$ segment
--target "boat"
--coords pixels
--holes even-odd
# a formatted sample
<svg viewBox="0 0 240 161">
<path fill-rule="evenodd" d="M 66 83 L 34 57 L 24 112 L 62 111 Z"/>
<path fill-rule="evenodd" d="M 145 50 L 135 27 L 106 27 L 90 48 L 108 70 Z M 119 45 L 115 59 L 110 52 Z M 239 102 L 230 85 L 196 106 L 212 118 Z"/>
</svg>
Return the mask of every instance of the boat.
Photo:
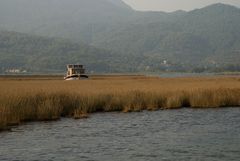
<svg viewBox="0 0 240 161">
<path fill-rule="evenodd" d="M 64 78 L 64 80 L 74 80 L 87 79 L 89 78 L 88 75 L 85 74 L 85 67 L 84 69 L 83 65 L 77 64 L 71 64 L 67 65 L 67 74 Z"/>
</svg>

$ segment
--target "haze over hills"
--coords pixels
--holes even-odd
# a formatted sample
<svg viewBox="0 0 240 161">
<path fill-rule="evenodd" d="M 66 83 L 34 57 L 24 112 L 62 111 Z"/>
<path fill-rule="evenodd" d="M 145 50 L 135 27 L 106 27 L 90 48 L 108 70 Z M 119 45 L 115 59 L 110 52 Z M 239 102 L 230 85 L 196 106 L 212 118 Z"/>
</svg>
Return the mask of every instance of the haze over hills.
<svg viewBox="0 0 240 161">
<path fill-rule="evenodd" d="M 147 23 L 129 25 L 128 28 L 115 33 L 111 33 L 102 40 L 98 41 L 95 45 L 118 51 L 122 51 L 122 53 L 140 53 L 149 56 L 155 55 L 154 60 L 158 56 L 167 59 L 178 59 L 174 61 L 181 62 L 190 61 L 186 63 L 197 62 L 207 63 L 207 61 L 215 62 L 220 57 L 223 59 L 218 63 L 225 63 L 226 61 L 234 63 L 239 62 L 240 52 L 240 34 L 239 30 L 240 26 L 240 9 L 231 6 L 220 4 L 215 4 L 202 9 L 186 12 L 175 13 L 169 14 L 165 20 L 157 22 L 158 21 Z M 235 59 L 229 60 L 229 59 L 232 55 Z"/>
<path fill-rule="evenodd" d="M 130 7 L 126 5 L 120 0 L 40 0 L 42 1 L 34 0 L 0 0 L 0 29 L 35 34 L 44 36 L 61 37 L 69 38 L 80 41 L 91 42 L 91 38 L 93 34 L 105 31 L 108 32 L 108 28 L 112 26 L 116 25 L 126 19 L 133 11 Z"/>
<path fill-rule="evenodd" d="M 111 65 L 114 60 L 112 59 L 113 53 L 109 51 L 103 49 L 99 49 L 85 44 L 74 43 L 70 41 L 62 39 L 50 38 L 35 36 L 13 32 L 8 32 L 2 31 L 0 34 L 0 65 L 1 63 L 0 73 L 4 73 L 6 70 L 15 69 L 19 69 L 21 73 L 24 71 L 32 73 L 40 72 L 51 72 L 56 73 L 65 71 L 66 67 L 66 64 L 75 63 L 86 63 L 88 71 L 100 72 L 103 71 L 108 71 L 111 69 Z M 118 57 L 115 53 L 114 56 L 116 58 Z"/>
<path fill-rule="evenodd" d="M 88 52 L 77 57 L 78 61 L 88 64 L 94 71 L 94 62 L 100 60 L 100 65 L 96 71 L 109 72 L 113 71 L 116 72 L 141 71 L 148 70 L 152 71 L 165 70 L 175 70 L 194 71 L 193 67 L 202 70 L 213 70 L 214 68 L 224 70 L 239 70 L 240 54 L 240 9 L 233 6 L 222 4 L 216 4 L 188 12 L 182 11 L 178 11 L 170 13 L 160 12 L 145 12 L 135 11 L 130 7 L 120 0 L 43 0 L 39 1 L 31 0 L 0 0 L 0 30 L 6 31 L 13 31 L 42 36 L 64 38 L 66 43 L 85 44 L 89 47 L 96 46 L 96 52 L 91 53 L 87 58 Z M 59 60 L 67 58 L 64 52 L 69 52 L 68 49 L 62 51 L 58 48 L 59 56 L 58 69 L 66 62 Z M 47 60 L 54 64 L 53 57 L 48 57 L 50 50 L 40 56 Z M 28 35 L 29 40 L 39 39 L 39 36 L 32 36 Z M 14 34 L 19 35 L 19 33 L 11 32 L 10 39 L 14 39 Z M 47 41 L 56 41 L 56 39 L 41 37 Z M 71 55 L 72 59 L 68 61 L 74 61 L 74 55 Z M 7 51 L 12 51 L 10 45 Z M 14 56 L 10 61 L 14 63 Z M 103 50 L 107 54 L 101 54 Z M 14 51 L 15 55 L 20 52 Z M 64 42 L 59 44 L 64 46 Z M 12 52 L 8 52 L 9 57 Z M 39 65 L 38 70 L 42 70 Z M 34 51 L 30 54 L 35 55 Z M 21 54 L 25 54 L 24 50 Z M 0 49 L 2 52 L 2 45 Z"/>
</svg>

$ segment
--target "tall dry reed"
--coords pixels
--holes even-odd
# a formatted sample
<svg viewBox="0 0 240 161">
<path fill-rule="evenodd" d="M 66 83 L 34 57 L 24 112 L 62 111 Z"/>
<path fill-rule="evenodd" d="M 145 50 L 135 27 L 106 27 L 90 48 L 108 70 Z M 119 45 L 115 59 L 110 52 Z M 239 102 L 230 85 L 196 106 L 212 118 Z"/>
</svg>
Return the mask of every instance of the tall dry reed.
<svg viewBox="0 0 240 161">
<path fill-rule="evenodd" d="M 85 81 L 72 81 L 68 82 L 57 80 L 45 80 L 40 81 L 36 80 L 0 80 L 0 129 L 4 129 L 9 126 L 19 124 L 26 121 L 33 121 L 56 120 L 62 117 L 87 118 L 89 113 L 98 112 L 120 111 L 127 112 L 136 112 L 144 110 L 172 109 L 184 107 L 203 108 L 240 106 L 240 82 L 238 77 L 231 77 L 227 78 L 223 77 L 201 78 L 174 78 L 170 79 L 141 77 L 119 77 L 109 78 L 105 77 L 100 79 L 92 79 Z"/>
</svg>

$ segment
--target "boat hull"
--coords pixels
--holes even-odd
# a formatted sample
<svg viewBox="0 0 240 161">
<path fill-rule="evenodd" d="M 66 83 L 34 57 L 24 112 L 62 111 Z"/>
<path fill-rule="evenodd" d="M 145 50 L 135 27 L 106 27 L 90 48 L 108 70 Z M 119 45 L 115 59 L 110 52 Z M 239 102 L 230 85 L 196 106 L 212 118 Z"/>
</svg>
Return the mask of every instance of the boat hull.
<svg viewBox="0 0 240 161">
<path fill-rule="evenodd" d="M 64 77 L 64 80 L 77 80 L 84 79 L 88 79 L 88 76 L 86 75 L 74 75 L 70 76 Z"/>
</svg>

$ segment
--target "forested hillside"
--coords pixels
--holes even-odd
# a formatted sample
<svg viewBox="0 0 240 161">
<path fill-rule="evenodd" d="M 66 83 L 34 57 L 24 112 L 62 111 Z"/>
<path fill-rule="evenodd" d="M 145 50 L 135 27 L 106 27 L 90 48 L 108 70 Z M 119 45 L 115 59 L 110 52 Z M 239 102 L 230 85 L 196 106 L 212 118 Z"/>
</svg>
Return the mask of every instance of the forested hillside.
<svg viewBox="0 0 240 161">
<path fill-rule="evenodd" d="M 240 26 L 240 9 L 231 6 L 220 4 L 216 4 L 202 9 L 195 10 L 190 12 L 171 13 L 166 20 L 151 22 L 150 23 L 134 24 L 130 25 L 126 28 L 115 33 L 109 34 L 102 40 L 96 41 L 95 45 L 114 50 L 127 54 L 132 53 L 139 54 L 143 54 L 147 57 L 153 57 L 154 59 L 157 57 L 171 60 L 178 63 L 182 62 L 185 63 L 220 63 L 218 64 L 226 63 L 236 63 L 240 61 L 240 34 L 239 30 Z"/>
<path fill-rule="evenodd" d="M 0 0 L 0 21 L 1 39 L 1 56 L 0 60 L 2 69 L 9 68 L 12 66 L 28 68 L 34 71 L 50 69 L 55 70 L 63 69 L 64 64 L 69 63 L 86 63 L 92 71 L 109 72 L 161 71 L 223 71 L 227 70 L 234 71 L 239 70 L 240 54 L 240 9 L 233 6 L 222 4 L 216 4 L 188 12 L 182 11 L 178 11 L 170 13 L 162 12 L 142 12 L 134 10 L 120 0 L 43 0 L 39 1 L 25 0 Z M 5 41 L 6 34 L 11 39 L 10 43 Z M 7 31 L 14 31 L 24 33 L 28 35 L 12 32 L 4 32 Z M 27 40 L 21 41 L 22 37 Z M 9 45 L 4 47 L 4 43 Z"/>
<path fill-rule="evenodd" d="M 13 32 L 4 32 L 0 32 L 0 55 L 1 73 L 5 72 L 12 69 L 19 69 L 22 71 L 31 72 L 54 72 L 52 73 L 60 72 L 64 72 L 66 69 L 66 64 L 77 63 L 85 64 L 88 70 L 89 71 L 99 72 L 104 71 L 111 71 L 111 65 L 113 54 L 109 51 L 101 49 L 96 48 L 88 45 L 76 43 L 72 43 L 71 41 L 60 39 L 50 38 L 35 36 Z M 114 55 L 116 58 L 117 56 L 115 53 Z"/>
</svg>

